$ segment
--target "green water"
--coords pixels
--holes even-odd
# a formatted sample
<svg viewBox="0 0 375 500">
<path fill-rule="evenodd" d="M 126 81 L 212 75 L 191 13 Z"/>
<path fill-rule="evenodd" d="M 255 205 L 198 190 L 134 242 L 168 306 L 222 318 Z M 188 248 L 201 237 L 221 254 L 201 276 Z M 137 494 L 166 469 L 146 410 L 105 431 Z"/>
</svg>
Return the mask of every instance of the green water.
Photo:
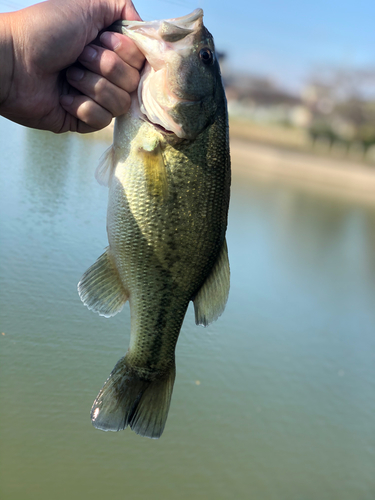
<svg viewBox="0 0 375 500">
<path fill-rule="evenodd" d="M 107 143 L 74 136 L 57 136 L 25 129 L 0 119 L 1 298 L 0 375 L 0 496 L 2 500 L 149 499 L 214 500 L 375 500 L 375 208 L 304 193 L 290 187 L 248 177 L 234 177 L 228 234 L 232 277 L 231 295 L 224 315 L 209 328 L 196 327 L 190 307 L 177 346 L 177 375 L 167 427 L 160 441 L 141 438 L 129 430 L 118 433 L 104 433 L 93 428 L 88 415 L 95 396 L 129 342 L 129 308 L 110 320 L 97 316 L 82 305 L 75 289 L 79 278 L 107 246 L 105 227 L 107 190 L 96 183 L 93 171 Z"/>
</svg>

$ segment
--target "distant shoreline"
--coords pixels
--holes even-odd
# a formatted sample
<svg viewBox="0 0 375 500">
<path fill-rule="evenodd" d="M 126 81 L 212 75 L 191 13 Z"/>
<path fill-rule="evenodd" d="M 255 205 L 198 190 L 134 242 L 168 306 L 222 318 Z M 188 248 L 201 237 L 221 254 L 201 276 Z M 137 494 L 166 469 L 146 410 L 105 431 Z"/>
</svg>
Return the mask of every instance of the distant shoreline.
<svg viewBox="0 0 375 500">
<path fill-rule="evenodd" d="M 239 175 L 253 176 L 295 186 L 306 191 L 311 191 L 321 194 L 369 203 L 375 205 L 375 169 L 370 166 L 359 163 L 328 158 L 295 151 L 286 150 L 276 146 L 258 144 L 232 137 L 231 142 L 231 155 L 234 174 Z"/>
</svg>

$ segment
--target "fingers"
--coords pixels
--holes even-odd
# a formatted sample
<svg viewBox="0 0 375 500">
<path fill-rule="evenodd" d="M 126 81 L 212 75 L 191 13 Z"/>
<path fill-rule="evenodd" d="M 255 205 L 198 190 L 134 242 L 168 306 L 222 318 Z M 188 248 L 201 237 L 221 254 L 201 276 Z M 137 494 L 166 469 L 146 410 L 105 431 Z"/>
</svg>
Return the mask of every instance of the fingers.
<svg viewBox="0 0 375 500">
<path fill-rule="evenodd" d="M 80 56 L 78 60 L 87 70 L 102 76 L 118 87 L 130 92 L 134 91 L 138 84 L 139 80 L 139 70 L 143 64 L 143 55 L 141 60 L 135 51 L 130 51 L 121 56 L 112 50 L 92 45 L 88 45 Z"/>
<path fill-rule="evenodd" d="M 88 97 L 83 95 L 75 95 L 69 94 L 60 97 L 60 103 L 67 112 L 68 110 L 68 117 L 70 116 L 78 119 L 78 123 L 74 121 L 75 124 L 74 131 L 70 124 L 68 130 L 83 133 L 92 132 L 96 130 L 99 130 L 109 125 L 113 117 L 111 113 L 99 105 L 94 101 Z M 65 129 L 61 131 L 66 131 Z"/>
<path fill-rule="evenodd" d="M 110 113 L 114 117 L 116 117 L 126 113 L 130 106 L 131 100 L 129 93 L 137 88 L 137 83 L 129 84 L 127 89 L 122 89 L 112 83 L 108 80 L 94 73 L 80 69 L 82 68 L 71 67 L 67 72 L 68 82 L 81 92 L 84 95 L 90 98 L 97 104 Z"/>
<path fill-rule="evenodd" d="M 142 68 L 145 58 L 132 40 L 126 36 L 119 34 L 121 33 L 110 32 L 108 31 L 103 33 L 100 37 L 100 41 L 106 48 L 111 50 L 115 52 L 122 60 L 127 62 L 130 65 L 139 70 Z"/>
<path fill-rule="evenodd" d="M 139 70 L 144 62 L 144 57 L 132 41 L 123 35 L 106 32 L 102 36 L 102 43 L 108 48 L 91 45 L 86 46 L 78 60 L 82 67 L 72 66 L 67 70 L 66 77 L 69 84 L 79 92 L 70 92 L 68 96 L 61 97 L 60 103 L 65 110 L 95 130 L 102 128 L 109 124 L 111 119 L 127 112 L 131 103 L 130 94 L 136 90 L 139 82 Z"/>
</svg>

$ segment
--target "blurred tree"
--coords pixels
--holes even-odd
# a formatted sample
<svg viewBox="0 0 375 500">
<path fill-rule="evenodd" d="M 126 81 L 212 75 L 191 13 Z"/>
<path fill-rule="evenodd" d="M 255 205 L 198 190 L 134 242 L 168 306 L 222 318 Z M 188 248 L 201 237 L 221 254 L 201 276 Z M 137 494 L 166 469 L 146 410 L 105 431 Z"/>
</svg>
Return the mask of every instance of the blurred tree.
<svg viewBox="0 0 375 500">
<path fill-rule="evenodd" d="M 321 71 L 312 74 L 302 96 L 306 104 L 310 108 L 313 117 L 309 131 L 314 144 L 323 139 L 328 142 L 330 147 L 339 142 L 345 144 L 348 150 L 353 144 L 360 145 L 364 155 L 375 142 L 375 69 L 357 70 L 341 69 Z"/>
</svg>

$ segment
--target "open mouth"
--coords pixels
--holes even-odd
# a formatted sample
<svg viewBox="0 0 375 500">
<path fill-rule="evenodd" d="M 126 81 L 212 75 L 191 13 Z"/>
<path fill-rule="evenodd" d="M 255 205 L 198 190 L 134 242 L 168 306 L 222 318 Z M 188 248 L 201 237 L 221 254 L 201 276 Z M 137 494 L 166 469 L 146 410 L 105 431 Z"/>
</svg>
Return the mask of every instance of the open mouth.
<svg viewBox="0 0 375 500">
<path fill-rule="evenodd" d="M 177 94 L 173 88 L 174 80 L 174 75 L 169 75 L 168 68 L 155 69 L 147 60 L 142 71 L 137 93 L 138 97 L 139 108 L 142 115 L 142 119 L 150 123 L 159 131 L 167 136 L 175 135 L 181 139 L 187 137 L 180 121 L 178 116 L 181 111 L 177 107 L 195 104 L 198 100 L 185 98 Z"/>
<path fill-rule="evenodd" d="M 154 123 L 144 114 L 142 114 L 142 119 L 147 122 L 149 123 L 154 127 L 160 132 L 165 135 L 170 135 L 168 136 L 175 135 L 174 131 L 168 130 L 161 125 L 156 123 Z"/>
</svg>

